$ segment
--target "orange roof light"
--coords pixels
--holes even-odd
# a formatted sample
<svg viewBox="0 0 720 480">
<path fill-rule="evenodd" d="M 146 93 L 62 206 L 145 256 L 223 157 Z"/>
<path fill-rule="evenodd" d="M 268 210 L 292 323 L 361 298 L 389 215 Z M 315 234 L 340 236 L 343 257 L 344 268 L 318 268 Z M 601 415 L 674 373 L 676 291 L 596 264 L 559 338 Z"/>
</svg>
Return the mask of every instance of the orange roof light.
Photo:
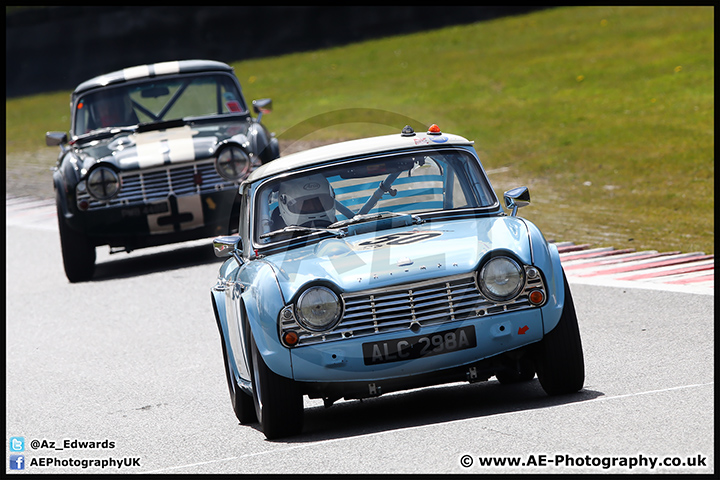
<svg viewBox="0 0 720 480">
<path fill-rule="evenodd" d="M 428 129 L 428 131 L 427 133 L 431 135 L 439 135 L 441 134 L 441 130 L 440 129 L 436 124 L 432 124 Z"/>
</svg>

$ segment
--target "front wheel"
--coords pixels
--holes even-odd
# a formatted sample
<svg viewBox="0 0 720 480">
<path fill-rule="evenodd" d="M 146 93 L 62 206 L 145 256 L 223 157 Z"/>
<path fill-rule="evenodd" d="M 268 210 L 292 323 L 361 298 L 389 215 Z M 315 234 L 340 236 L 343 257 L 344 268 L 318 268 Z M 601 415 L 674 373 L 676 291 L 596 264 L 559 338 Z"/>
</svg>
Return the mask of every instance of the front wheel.
<svg viewBox="0 0 720 480">
<path fill-rule="evenodd" d="M 583 352 L 576 314 L 573 301 L 567 280 L 563 271 L 563 278 L 565 286 L 565 301 L 560 320 L 556 327 L 545 336 L 536 348 L 535 365 L 539 381 L 545 392 L 550 395 L 566 394 L 576 392 L 582 389 L 585 377 Z"/>
<path fill-rule="evenodd" d="M 94 244 L 90 242 L 87 236 L 73 230 L 66 224 L 62 210 L 58 202 L 57 207 L 58 224 L 60 237 L 64 268 L 68 280 L 72 283 L 88 281 L 93 277 L 95 268 L 96 254 Z"/>
<path fill-rule="evenodd" d="M 251 332 L 251 360 L 253 397 L 255 406 L 255 413 L 265 435 L 268 440 L 299 434 L 302 430 L 303 424 L 303 395 L 295 381 L 276 374 L 267 367 L 260 353 Z"/>
<path fill-rule="evenodd" d="M 243 391 L 236 381 L 232 368 L 229 362 L 229 358 L 226 347 L 224 337 L 220 329 L 220 338 L 225 368 L 226 377 L 232 405 L 234 413 L 241 424 L 248 424 L 257 422 L 254 406 L 253 397 Z"/>
<path fill-rule="evenodd" d="M 515 368 L 501 371 L 496 373 L 497 380 L 502 384 L 511 384 L 529 381 L 535 378 L 535 368 L 532 359 L 530 359 L 528 355 L 524 355 L 515 363 Z"/>
</svg>

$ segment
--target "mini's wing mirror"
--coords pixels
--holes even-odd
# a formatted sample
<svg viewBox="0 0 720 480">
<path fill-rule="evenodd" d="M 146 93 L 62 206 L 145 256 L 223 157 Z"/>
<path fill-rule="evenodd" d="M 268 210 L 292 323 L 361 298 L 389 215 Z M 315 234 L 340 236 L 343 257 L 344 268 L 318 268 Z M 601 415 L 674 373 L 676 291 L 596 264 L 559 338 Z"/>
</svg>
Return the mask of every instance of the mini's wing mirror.
<svg viewBox="0 0 720 480">
<path fill-rule="evenodd" d="M 508 209 L 512 209 L 511 216 L 516 216 L 518 208 L 526 206 L 530 204 L 530 196 L 528 188 L 523 186 L 524 187 L 519 187 L 509 190 L 504 193 L 504 198 L 505 204 Z"/>
<path fill-rule="evenodd" d="M 223 258 L 234 256 L 241 264 L 240 255 L 242 252 L 242 239 L 238 236 L 224 236 L 213 239 L 213 248 L 216 257 Z"/>
<path fill-rule="evenodd" d="M 258 115 L 257 120 L 259 123 L 263 114 L 271 113 L 272 109 L 272 99 L 268 98 L 263 99 L 253 100 L 252 103 L 254 112 Z"/>
<path fill-rule="evenodd" d="M 64 132 L 46 132 L 46 146 L 56 146 L 61 145 L 67 142 L 67 134 Z"/>
</svg>

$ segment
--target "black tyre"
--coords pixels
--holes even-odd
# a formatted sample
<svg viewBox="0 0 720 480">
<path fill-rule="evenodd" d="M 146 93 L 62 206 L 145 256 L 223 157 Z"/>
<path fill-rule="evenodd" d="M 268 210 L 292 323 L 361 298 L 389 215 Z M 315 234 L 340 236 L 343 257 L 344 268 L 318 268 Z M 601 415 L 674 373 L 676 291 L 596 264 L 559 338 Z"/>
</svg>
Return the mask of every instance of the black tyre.
<svg viewBox="0 0 720 480">
<path fill-rule="evenodd" d="M 563 271 L 563 278 L 565 285 L 565 303 L 558 325 L 546 335 L 538 345 L 535 354 L 535 365 L 539 381 L 545 392 L 550 395 L 566 394 L 576 392 L 582 389 L 585 377 L 584 362 L 582 347 L 575 309 L 567 280 Z"/>
<path fill-rule="evenodd" d="M 527 355 L 525 355 L 516 362 L 515 369 L 511 369 L 498 372 L 495 375 L 498 381 L 502 384 L 511 384 L 533 380 L 535 376 L 535 368 L 532 359 Z"/>
<path fill-rule="evenodd" d="M 264 163 L 268 163 L 273 160 L 279 158 L 280 155 L 279 150 L 279 143 L 276 138 L 272 137 L 269 142 L 263 153 L 262 162 Z"/>
<path fill-rule="evenodd" d="M 303 424 L 303 395 L 295 381 L 276 374 L 268 368 L 259 352 L 252 333 L 250 337 L 251 349 L 251 361 L 253 396 L 256 415 L 265 435 L 268 440 L 299 434 L 302 430 Z"/>
<path fill-rule="evenodd" d="M 234 413 L 241 424 L 249 424 L 257 422 L 254 403 L 252 395 L 246 393 L 236 382 L 230 365 L 224 338 L 221 331 L 220 338 L 225 368 L 226 377 L 232 405 Z"/>
<path fill-rule="evenodd" d="M 71 229 L 66 223 L 62 211 L 58 203 L 57 208 L 58 225 L 60 237 L 64 268 L 68 280 L 72 283 L 88 281 L 93 277 L 95 268 L 96 254 L 94 244 L 84 235 Z"/>
</svg>

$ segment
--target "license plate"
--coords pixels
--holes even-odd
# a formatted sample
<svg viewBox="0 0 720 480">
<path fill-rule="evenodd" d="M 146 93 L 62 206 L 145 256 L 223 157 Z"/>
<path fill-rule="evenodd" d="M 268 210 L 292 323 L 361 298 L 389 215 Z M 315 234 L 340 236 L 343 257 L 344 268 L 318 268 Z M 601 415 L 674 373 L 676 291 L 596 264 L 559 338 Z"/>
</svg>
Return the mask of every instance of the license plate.
<svg viewBox="0 0 720 480">
<path fill-rule="evenodd" d="M 165 213 L 170 210 L 167 202 L 160 203 L 156 203 L 136 207 L 124 208 L 121 211 L 121 216 L 124 218 L 131 217 L 135 217 L 146 216 L 150 214 L 154 214 Z"/>
<path fill-rule="evenodd" d="M 362 344 L 364 361 L 365 365 L 373 365 L 415 359 L 448 353 L 476 347 L 477 345 L 474 326 L 467 326 L 456 329 L 441 331 L 426 335 L 420 335 L 385 341 L 366 343 Z"/>
</svg>

